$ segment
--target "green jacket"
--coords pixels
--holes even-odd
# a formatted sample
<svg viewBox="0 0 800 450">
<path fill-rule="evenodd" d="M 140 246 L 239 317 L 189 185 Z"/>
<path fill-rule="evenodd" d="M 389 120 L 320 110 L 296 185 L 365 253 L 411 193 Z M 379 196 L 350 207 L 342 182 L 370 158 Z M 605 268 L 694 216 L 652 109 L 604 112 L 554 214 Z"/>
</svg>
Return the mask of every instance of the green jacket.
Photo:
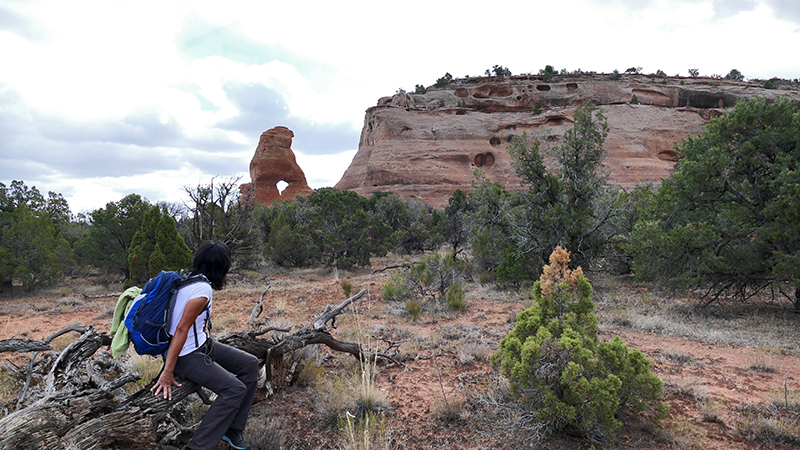
<svg viewBox="0 0 800 450">
<path fill-rule="evenodd" d="M 109 335 L 113 336 L 111 345 L 111 349 L 113 358 L 117 358 L 126 353 L 129 346 L 130 340 L 128 335 L 128 331 L 124 323 L 125 318 L 133 303 L 133 299 L 141 293 L 141 288 L 135 286 L 127 289 L 119 298 L 114 311 L 111 328 Z"/>
</svg>

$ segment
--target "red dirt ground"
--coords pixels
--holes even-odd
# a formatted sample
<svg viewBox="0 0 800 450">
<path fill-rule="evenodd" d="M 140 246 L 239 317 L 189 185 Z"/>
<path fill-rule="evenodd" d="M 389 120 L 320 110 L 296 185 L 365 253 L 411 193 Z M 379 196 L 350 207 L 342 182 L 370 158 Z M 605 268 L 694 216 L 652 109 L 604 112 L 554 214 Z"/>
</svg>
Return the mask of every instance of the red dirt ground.
<svg viewBox="0 0 800 450">
<path fill-rule="evenodd" d="M 404 366 L 380 364 L 376 385 L 384 396 L 393 448 L 412 449 L 457 448 L 461 449 L 590 448 L 589 442 L 567 437 L 553 437 L 540 445 L 510 429 L 497 426 L 498 420 L 466 404 L 461 419 L 446 423 L 434 417 L 445 393 L 452 402 L 493 374 L 486 358 L 472 363 L 462 361 L 458 350 L 472 342 L 494 350 L 500 340 L 512 327 L 513 315 L 525 308 L 521 299 L 502 298 L 505 294 L 472 285 L 467 296 L 468 307 L 462 314 L 428 313 L 415 323 L 399 312 L 404 309 L 380 300 L 380 287 L 389 275 L 364 271 L 347 275 L 355 287 L 369 287 L 370 293 L 359 301 L 358 314 L 341 315 L 336 336 L 349 341 L 348 330 L 359 326 L 389 340 L 401 340 L 396 335 L 399 329 L 413 338 L 402 346 L 418 341 L 418 356 L 407 359 Z M 800 392 L 800 355 L 785 352 L 769 356 L 770 371 L 755 371 L 750 367 L 765 354 L 763 348 L 710 345 L 692 340 L 632 331 L 600 323 L 600 336 L 605 341 L 619 335 L 628 346 L 638 348 L 652 360 L 655 373 L 664 381 L 670 416 L 659 429 L 640 425 L 624 426 L 612 448 L 673 448 L 740 449 L 761 448 L 760 444 L 743 441 L 736 432 L 740 406 L 774 400 L 775 392 Z M 53 293 L 0 301 L 0 340 L 15 337 L 43 339 L 70 324 L 94 325 L 97 330 L 109 330 L 110 311 L 117 299 L 113 297 L 87 299 L 79 294 L 79 285 Z M 250 423 L 266 421 L 281 429 L 286 449 L 337 449 L 339 433 L 335 425 L 321 424 L 313 388 L 289 385 L 268 399 L 265 392 L 258 392 Z M 266 297 L 265 313 L 277 321 L 308 324 L 328 304 L 338 304 L 345 298 L 336 274 L 292 273 L 272 275 L 272 286 Z M 241 281 L 215 296 L 215 324 L 222 323 L 223 332 L 246 329 L 251 310 L 266 284 Z M 321 359 L 328 375 L 340 369 L 349 355 L 332 355 L 326 348 Z M 710 408 L 716 412 L 717 420 L 702 420 Z M 76 299 L 74 307 L 62 299 Z M 3 359 L 17 359 L 12 355 L 4 354 Z M 458 336 L 458 332 L 470 334 L 468 338 Z M 675 362 L 675 354 L 685 360 Z"/>
</svg>

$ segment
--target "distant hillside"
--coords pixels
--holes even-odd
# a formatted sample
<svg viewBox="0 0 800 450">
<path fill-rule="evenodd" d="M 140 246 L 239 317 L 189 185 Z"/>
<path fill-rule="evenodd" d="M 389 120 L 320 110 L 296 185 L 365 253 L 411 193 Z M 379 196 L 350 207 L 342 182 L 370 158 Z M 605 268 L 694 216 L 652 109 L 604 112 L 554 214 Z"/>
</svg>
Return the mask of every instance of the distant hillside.
<svg viewBox="0 0 800 450">
<path fill-rule="evenodd" d="M 669 175 L 676 157 L 672 146 L 686 136 L 700 134 L 709 120 L 736 104 L 736 100 L 757 97 L 774 98 L 785 95 L 800 101 L 800 89 L 790 84 L 735 81 L 712 78 L 661 77 L 636 74 L 582 74 L 578 75 L 555 75 L 547 81 L 540 75 L 456 79 L 443 87 L 429 87 L 424 94 L 400 93 L 382 99 L 367 111 L 357 154 L 336 187 L 354 191 L 367 196 L 376 191 L 391 191 L 403 196 L 414 197 L 440 209 L 456 189 L 469 190 L 475 167 L 480 167 L 490 180 L 502 183 L 510 191 L 519 190 L 519 179 L 514 173 L 506 147 L 513 136 L 526 132 L 544 137 L 550 143 L 558 143 L 571 124 L 575 108 L 586 100 L 594 101 L 607 117 L 610 130 L 605 146 L 608 153 L 607 163 L 612 184 L 627 187 L 646 181 L 658 182 Z"/>
</svg>

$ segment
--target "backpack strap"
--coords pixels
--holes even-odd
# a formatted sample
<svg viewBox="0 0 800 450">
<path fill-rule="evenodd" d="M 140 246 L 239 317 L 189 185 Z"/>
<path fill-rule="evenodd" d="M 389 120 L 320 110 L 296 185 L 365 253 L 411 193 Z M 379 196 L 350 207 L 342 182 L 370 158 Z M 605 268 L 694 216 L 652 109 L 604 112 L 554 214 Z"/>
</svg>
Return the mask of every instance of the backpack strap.
<svg viewBox="0 0 800 450">
<path fill-rule="evenodd" d="M 181 271 L 180 278 L 174 282 L 172 289 L 169 306 L 169 311 L 173 311 L 177 295 L 179 290 L 185 287 L 196 283 L 203 282 L 210 284 L 210 282 L 204 274 L 191 275 L 193 276 L 184 275 Z M 209 302 L 207 301 L 204 306 L 203 310 L 206 314 L 203 330 L 211 330 Z M 196 326 L 196 322 L 193 322 L 193 327 L 195 343 L 196 348 L 199 348 L 199 341 Z"/>
</svg>

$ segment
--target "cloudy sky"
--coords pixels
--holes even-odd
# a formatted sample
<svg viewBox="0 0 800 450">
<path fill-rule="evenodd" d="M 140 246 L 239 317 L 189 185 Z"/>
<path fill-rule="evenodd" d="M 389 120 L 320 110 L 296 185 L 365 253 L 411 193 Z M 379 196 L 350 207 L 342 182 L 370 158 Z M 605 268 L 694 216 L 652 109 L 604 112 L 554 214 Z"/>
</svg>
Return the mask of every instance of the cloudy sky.
<svg viewBox="0 0 800 450">
<path fill-rule="evenodd" d="M 0 183 L 21 180 L 43 192 L 63 193 L 74 213 L 91 211 L 136 192 L 152 202 L 185 200 L 184 187 L 240 175 L 249 182 L 248 166 L 262 131 L 281 125 L 294 130 L 293 150 L 312 188 L 335 185 L 356 153 L 365 110 L 399 88 L 413 91 L 415 84 L 431 85 L 448 71 L 455 77 L 477 76 L 498 63 L 515 73 L 536 73 L 547 64 L 559 69 L 607 72 L 641 66 L 644 72 L 687 75 L 687 68 L 698 68 L 701 75 L 726 74 L 734 67 L 748 78 L 800 78 L 800 1 L 794 0 L 594 0 L 478 2 L 462 1 L 333 1 L 0 0 Z"/>
</svg>

